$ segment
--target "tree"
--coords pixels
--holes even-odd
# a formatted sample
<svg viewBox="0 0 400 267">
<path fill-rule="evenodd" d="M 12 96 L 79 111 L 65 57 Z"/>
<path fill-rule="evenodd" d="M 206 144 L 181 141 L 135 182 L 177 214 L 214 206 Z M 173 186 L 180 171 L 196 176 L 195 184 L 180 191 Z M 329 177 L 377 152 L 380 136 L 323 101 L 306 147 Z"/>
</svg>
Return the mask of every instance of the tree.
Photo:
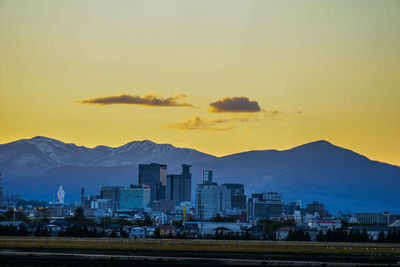
<svg viewBox="0 0 400 267">
<path fill-rule="evenodd" d="M 258 226 L 262 229 L 263 233 L 263 237 L 266 239 L 274 239 L 274 234 L 279 228 L 283 226 L 283 223 L 278 221 L 274 221 L 267 219 L 262 219 L 257 222 Z"/>
<path fill-rule="evenodd" d="M 84 213 L 84 209 L 81 207 L 79 207 L 75 209 L 75 212 L 73 217 L 78 221 L 81 221 L 85 219 Z"/>
<path fill-rule="evenodd" d="M 361 234 L 361 242 L 367 242 L 371 239 L 370 238 L 368 234 L 366 229 L 364 228 Z"/>
<path fill-rule="evenodd" d="M 311 237 L 309 233 L 307 231 L 304 236 L 304 241 L 311 241 Z"/>
<path fill-rule="evenodd" d="M 381 230 L 378 236 L 377 241 L 380 242 L 385 242 L 386 240 L 385 239 L 385 235 L 383 230 Z"/>
<path fill-rule="evenodd" d="M 5 212 L 4 211 L 3 216 L 0 217 L 0 221 L 22 221 L 26 223 L 30 223 L 31 221 L 26 215 L 20 212 L 14 211 L 14 209 L 10 208 Z"/>
<path fill-rule="evenodd" d="M 151 217 L 147 216 L 146 215 L 144 222 L 143 221 L 143 226 L 152 226 L 153 224 L 153 220 L 152 222 Z"/>
<path fill-rule="evenodd" d="M 235 222 L 235 219 L 234 218 L 224 217 L 220 216 L 220 214 L 217 214 L 216 217 L 210 219 L 210 222 Z"/>
<path fill-rule="evenodd" d="M 316 241 L 319 242 L 325 241 L 324 240 L 325 237 L 322 231 L 321 229 L 316 237 Z"/>
<path fill-rule="evenodd" d="M 116 232 L 114 231 L 116 230 L 113 230 L 110 235 L 111 238 L 117 238 L 118 236 Z"/>
<path fill-rule="evenodd" d="M 160 238 L 160 229 L 158 228 L 156 228 L 153 235 L 155 238 Z"/>
</svg>

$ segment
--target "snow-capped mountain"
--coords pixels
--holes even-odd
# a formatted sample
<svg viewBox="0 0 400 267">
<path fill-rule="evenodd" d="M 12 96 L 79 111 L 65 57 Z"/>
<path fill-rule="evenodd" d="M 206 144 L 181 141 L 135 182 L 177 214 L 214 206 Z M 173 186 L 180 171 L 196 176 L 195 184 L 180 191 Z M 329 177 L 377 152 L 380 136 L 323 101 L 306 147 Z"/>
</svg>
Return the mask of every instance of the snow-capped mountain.
<svg viewBox="0 0 400 267">
<path fill-rule="evenodd" d="M 10 143 L 0 145 L 0 167 L 5 173 L 9 173 L 13 175 L 33 175 L 42 174 L 54 167 L 68 166 L 87 167 L 106 167 L 129 166 L 136 166 L 140 163 L 146 163 L 151 161 L 158 162 L 167 162 L 173 165 L 177 165 L 181 164 L 181 159 L 185 158 L 188 162 L 206 160 L 215 157 L 192 149 L 174 147 L 169 144 L 157 144 L 148 140 L 131 142 L 120 147 L 98 146 L 94 148 L 89 148 L 65 143 L 58 140 L 40 136 L 30 139 L 23 139 Z"/>
<path fill-rule="evenodd" d="M 304 204 L 316 200 L 323 202 L 331 210 L 356 211 L 382 211 L 386 210 L 400 212 L 400 167 L 371 160 L 350 150 L 338 147 L 324 140 L 308 143 L 285 151 L 269 150 L 250 151 L 219 157 L 210 155 L 191 149 L 175 147 L 169 144 L 158 144 L 148 140 L 131 142 L 120 147 L 99 146 L 92 148 L 67 144 L 57 140 L 44 137 L 37 137 L 30 139 L 22 139 L 11 143 L 0 145 L 0 171 L 3 175 L 3 184 L 5 192 L 15 192 L 26 198 L 50 200 L 61 183 L 66 191 L 66 201 L 78 200 L 80 188 L 85 187 L 87 194 L 97 194 L 101 185 L 118 185 L 127 186 L 138 183 L 138 164 L 153 162 L 168 164 L 168 173 L 179 173 L 181 163 L 192 164 L 192 188 L 201 181 L 201 169 L 210 168 L 214 170 L 214 180 L 219 183 L 243 183 L 248 196 L 252 193 L 275 191 L 282 193 L 285 199 L 290 201 L 302 199 Z"/>
</svg>

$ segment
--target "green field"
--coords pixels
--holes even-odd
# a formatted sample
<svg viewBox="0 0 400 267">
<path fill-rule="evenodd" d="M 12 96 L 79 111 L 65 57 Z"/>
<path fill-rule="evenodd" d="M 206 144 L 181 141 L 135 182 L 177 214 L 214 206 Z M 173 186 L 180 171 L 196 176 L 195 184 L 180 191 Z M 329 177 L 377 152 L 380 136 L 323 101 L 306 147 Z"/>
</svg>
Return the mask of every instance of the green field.
<svg viewBox="0 0 400 267">
<path fill-rule="evenodd" d="M 400 257 L 400 244 L 374 243 L 350 243 L 318 242 L 273 241 L 209 240 L 191 239 L 193 240 L 171 239 L 126 239 L 118 238 L 114 239 L 108 238 L 51 238 L 29 237 L 0 237 L 0 248 L 5 249 L 85 249 L 108 250 L 126 250 L 133 251 L 138 250 L 163 251 L 193 251 L 216 252 L 221 252 L 262 253 L 281 253 L 322 254 L 345 255 L 391 256 Z"/>
</svg>

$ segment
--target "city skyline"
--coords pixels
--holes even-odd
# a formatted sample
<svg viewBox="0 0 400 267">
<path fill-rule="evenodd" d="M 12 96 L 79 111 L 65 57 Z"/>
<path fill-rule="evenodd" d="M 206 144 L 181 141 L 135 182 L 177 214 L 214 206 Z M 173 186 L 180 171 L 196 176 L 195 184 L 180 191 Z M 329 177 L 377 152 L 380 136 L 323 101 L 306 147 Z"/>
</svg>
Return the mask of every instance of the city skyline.
<svg viewBox="0 0 400 267">
<path fill-rule="evenodd" d="M 400 0 L 302 0 L 204 0 L 198 1 L 176 0 L 0 0 L 0 248 L 0 265 L 80 266 L 87 265 L 116 266 L 137 265 L 301 265 L 400 265 Z"/>
<path fill-rule="evenodd" d="M 399 93 L 400 79 L 396 72 L 400 67 L 400 18 L 398 14 L 400 7 L 397 1 L 346 1 L 324 2 L 306 1 L 301 4 L 284 1 L 206 1 L 198 2 L 172 1 L 165 2 L 129 1 L 67 1 L 29 1 L 19 2 L 2 0 L 0 4 L 0 55 L 2 62 L 0 69 L 0 119 L 3 126 L 0 144 L 40 135 L 91 147 L 98 145 L 120 146 L 130 141 L 148 139 L 158 143 L 170 143 L 180 147 L 189 147 L 218 156 L 258 149 L 285 149 L 316 140 L 325 140 L 358 152 L 374 160 L 400 165 L 399 148 L 400 118 Z"/>
</svg>

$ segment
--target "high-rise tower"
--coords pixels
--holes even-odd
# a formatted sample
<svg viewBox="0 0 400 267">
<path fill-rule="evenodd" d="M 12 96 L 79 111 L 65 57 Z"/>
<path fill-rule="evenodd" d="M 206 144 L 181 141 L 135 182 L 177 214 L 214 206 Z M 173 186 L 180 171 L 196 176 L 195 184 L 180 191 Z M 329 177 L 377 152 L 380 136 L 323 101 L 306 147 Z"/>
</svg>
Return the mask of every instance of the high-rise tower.
<svg viewBox="0 0 400 267">
<path fill-rule="evenodd" d="M 213 171 L 208 169 L 206 171 L 206 169 L 202 171 L 202 183 L 205 184 L 212 184 L 213 182 Z"/>
<path fill-rule="evenodd" d="M 167 172 L 167 165 L 163 164 L 153 163 L 148 164 L 139 164 L 139 182 L 138 180 L 139 185 L 146 185 L 150 186 L 150 202 L 152 203 L 153 201 L 165 199 L 166 197 Z"/>
<path fill-rule="evenodd" d="M 181 202 L 191 202 L 191 186 L 192 176 L 190 170 L 191 165 L 182 164 L 182 170 L 181 174 L 177 174 L 167 175 L 166 198 L 171 200 L 175 200 L 176 204 L 178 204 Z"/>
</svg>

